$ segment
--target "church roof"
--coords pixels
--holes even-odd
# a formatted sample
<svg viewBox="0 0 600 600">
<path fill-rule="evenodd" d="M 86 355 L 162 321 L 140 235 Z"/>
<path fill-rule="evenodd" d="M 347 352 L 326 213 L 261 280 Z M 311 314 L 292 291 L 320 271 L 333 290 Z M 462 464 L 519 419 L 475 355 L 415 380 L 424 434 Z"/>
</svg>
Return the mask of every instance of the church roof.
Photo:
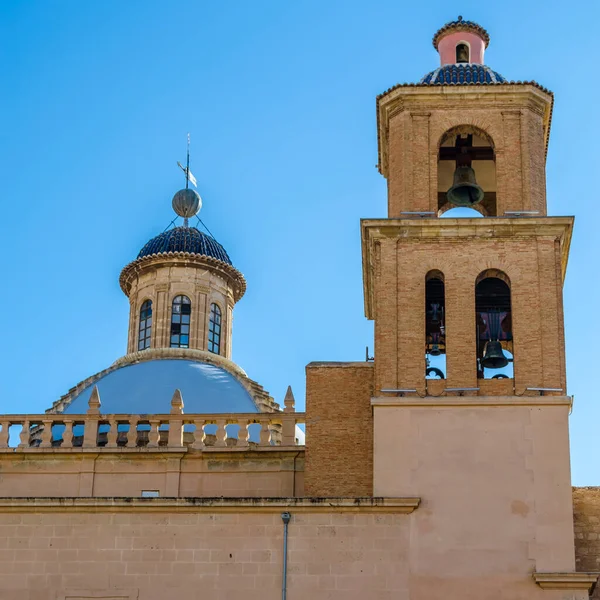
<svg viewBox="0 0 600 600">
<path fill-rule="evenodd" d="M 421 79 L 420 84 L 480 84 L 505 83 L 506 79 L 498 73 L 486 65 L 470 63 L 457 63 L 444 65 L 430 72 Z"/>
<path fill-rule="evenodd" d="M 141 250 L 138 255 L 137 259 L 156 254 L 160 254 L 173 252 L 183 252 L 211 257 L 221 261 L 232 266 L 231 260 L 222 245 L 213 238 L 193 227 L 180 226 L 166 231 L 148 241 Z"/>
<path fill-rule="evenodd" d="M 97 385 L 101 402 L 102 414 L 169 414 L 171 407 L 171 401 L 175 389 L 180 389 L 183 399 L 185 413 L 215 414 L 220 413 L 259 413 L 259 409 L 249 392 L 233 374 L 218 365 L 191 360 L 179 359 L 163 359 L 134 363 L 111 370 L 74 395 L 62 410 L 66 414 L 85 414 L 93 388 Z"/>
<path fill-rule="evenodd" d="M 437 50 L 439 41 L 445 36 L 458 31 L 466 31 L 477 34 L 484 42 L 486 47 L 489 45 L 490 37 L 487 31 L 481 26 L 475 22 L 466 20 L 463 20 L 460 15 L 457 20 L 451 21 L 442 26 L 434 35 L 432 41 L 433 45 Z"/>
</svg>

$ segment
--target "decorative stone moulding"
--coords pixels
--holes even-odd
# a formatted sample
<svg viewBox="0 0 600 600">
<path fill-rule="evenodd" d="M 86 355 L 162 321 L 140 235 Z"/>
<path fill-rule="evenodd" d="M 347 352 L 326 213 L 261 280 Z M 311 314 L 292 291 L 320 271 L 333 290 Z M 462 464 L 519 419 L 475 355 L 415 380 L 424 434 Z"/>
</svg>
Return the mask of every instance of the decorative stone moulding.
<svg viewBox="0 0 600 600">
<path fill-rule="evenodd" d="M 577 589 L 590 591 L 596 583 L 598 579 L 599 573 L 583 572 L 569 572 L 565 573 L 557 572 L 549 572 L 547 573 L 533 573 L 533 579 L 542 589 L 555 590 L 572 590 Z"/>
<path fill-rule="evenodd" d="M 95 512 L 108 509 L 112 512 L 165 512 L 252 513 L 280 513 L 283 509 L 298 513 L 362 513 L 409 514 L 419 507 L 421 499 L 417 497 L 401 497 L 397 498 L 377 497 L 357 497 L 347 498 L 341 497 L 281 498 L 257 497 L 223 498 L 117 498 L 107 497 L 105 498 L 0 498 L 0 513 L 13 512 Z"/>
<path fill-rule="evenodd" d="M 242 298 L 246 290 L 246 281 L 242 273 L 232 266 L 220 260 L 204 255 L 181 252 L 169 252 L 167 253 L 154 254 L 137 259 L 124 267 L 121 273 L 119 281 L 122 291 L 129 296 L 133 282 L 138 275 L 149 269 L 155 269 L 175 265 L 205 268 L 224 279 L 232 287 L 235 302 Z"/>
</svg>

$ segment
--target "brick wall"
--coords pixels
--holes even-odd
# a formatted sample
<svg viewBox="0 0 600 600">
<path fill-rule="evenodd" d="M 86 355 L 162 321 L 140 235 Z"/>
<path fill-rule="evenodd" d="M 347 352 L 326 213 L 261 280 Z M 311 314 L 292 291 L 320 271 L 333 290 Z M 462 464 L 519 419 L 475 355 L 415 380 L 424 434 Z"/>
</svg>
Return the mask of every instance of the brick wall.
<svg viewBox="0 0 600 600">
<path fill-rule="evenodd" d="M 307 366 L 306 411 L 306 441 L 305 494 L 309 496 L 372 496 L 373 450 L 373 422 L 370 401 L 373 394 L 373 363 L 312 363 Z"/>
<path fill-rule="evenodd" d="M 397 220 L 366 220 L 362 221 L 364 242 L 367 246 L 366 265 L 373 263 L 372 273 L 364 273 L 369 317 L 375 319 L 376 390 L 406 388 L 425 392 L 425 279 L 431 269 L 444 273 L 447 356 L 447 379 L 449 387 L 477 387 L 475 311 L 475 286 L 477 278 L 484 270 L 500 269 L 510 279 L 514 345 L 514 374 L 516 390 L 521 393 L 528 387 L 566 388 L 565 372 L 561 266 L 568 243 L 570 219 L 558 217 L 539 219 L 529 218 L 492 221 L 483 219 Z"/>
<path fill-rule="evenodd" d="M 576 566 L 577 571 L 590 572 L 600 572 L 600 487 L 582 487 L 573 489 Z M 600 600 L 600 585 L 597 585 L 592 597 L 595 600 Z"/>
<path fill-rule="evenodd" d="M 531 86 L 507 86 L 500 91 L 482 86 L 473 91 L 464 86 L 438 88 L 434 86 L 427 89 L 399 88 L 379 99 L 380 118 L 379 122 L 380 168 L 388 180 L 388 217 L 400 218 L 403 211 L 438 211 L 438 157 L 439 145 L 444 134 L 455 127 L 467 128 L 491 138 L 495 150 L 496 172 L 497 215 L 502 216 L 506 210 L 538 210 L 542 216 L 546 213 L 545 167 L 545 138 L 549 120 L 551 96 Z"/>
</svg>

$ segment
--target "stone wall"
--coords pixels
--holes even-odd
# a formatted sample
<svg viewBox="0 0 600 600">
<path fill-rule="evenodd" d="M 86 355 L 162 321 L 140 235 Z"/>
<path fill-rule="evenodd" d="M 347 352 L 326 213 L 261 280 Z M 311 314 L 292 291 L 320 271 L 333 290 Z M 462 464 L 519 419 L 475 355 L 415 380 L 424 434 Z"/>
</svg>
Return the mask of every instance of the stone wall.
<svg viewBox="0 0 600 600">
<path fill-rule="evenodd" d="M 373 394 L 373 363 L 319 363 L 307 365 L 306 407 L 306 466 L 305 483 L 307 496 L 371 496 L 373 483 L 373 425 L 370 401 Z"/>
<path fill-rule="evenodd" d="M 586 572 L 600 572 L 600 487 L 582 487 L 573 489 L 574 526 L 575 536 L 576 570 Z M 600 600 L 600 586 L 597 586 L 592 596 L 593 600 Z"/>
<path fill-rule="evenodd" d="M 140 497 L 143 490 L 159 491 L 161 497 L 289 497 L 303 494 L 304 447 L 299 447 L 289 450 L 280 450 L 275 447 L 269 447 L 264 450 L 249 450 L 244 452 L 229 450 L 196 452 L 185 449 L 170 452 L 166 449 L 95 449 L 91 451 L 50 449 L 46 451 L 35 449 L 16 452 L 12 449 L 0 451 L 0 497 L 104 497 L 121 496 Z"/>
<path fill-rule="evenodd" d="M 483 545 L 466 560 L 452 553 L 421 555 L 414 544 L 415 537 L 433 534 L 414 521 L 420 509 L 411 514 L 408 504 L 397 510 L 372 500 L 370 507 L 351 498 L 344 502 L 329 498 L 326 503 L 311 506 L 311 500 L 282 502 L 277 506 L 266 506 L 264 502 L 248 500 L 238 503 L 190 503 L 117 499 L 55 502 L 54 509 L 47 502 L 19 501 L 0 501 L 0 599 L 5 600 L 196 600 L 201 597 L 210 600 L 277 600 L 281 598 L 283 555 L 283 510 L 290 511 L 287 591 L 289 600 L 312 598 L 322 600 L 476 600 L 501 596 L 513 600 L 583 600 L 588 594 L 571 590 L 543 590 L 534 583 L 528 559 L 509 553 L 499 556 L 491 547 Z M 434 566 L 442 561 L 447 565 L 443 571 Z"/>
</svg>

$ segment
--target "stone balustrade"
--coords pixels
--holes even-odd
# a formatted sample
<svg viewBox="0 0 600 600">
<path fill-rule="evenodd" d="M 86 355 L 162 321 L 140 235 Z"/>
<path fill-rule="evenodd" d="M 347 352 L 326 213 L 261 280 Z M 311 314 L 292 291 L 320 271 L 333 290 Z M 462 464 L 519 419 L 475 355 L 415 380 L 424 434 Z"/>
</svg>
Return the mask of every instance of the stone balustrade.
<svg viewBox="0 0 600 600">
<path fill-rule="evenodd" d="M 304 444 L 303 432 L 296 426 L 305 422 L 305 413 L 295 413 L 293 406 L 287 406 L 284 412 L 235 414 L 184 414 L 181 394 L 177 389 L 171 401 L 171 414 L 133 415 L 101 415 L 99 394 L 96 387 L 90 398 L 88 412 L 82 415 L 51 413 L 40 415 L 0 415 L 0 449 L 97 448 L 115 449 L 120 448 L 190 448 L 201 451 L 207 448 L 222 449 L 245 449 L 276 446 L 295 446 Z"/>
</svg>

